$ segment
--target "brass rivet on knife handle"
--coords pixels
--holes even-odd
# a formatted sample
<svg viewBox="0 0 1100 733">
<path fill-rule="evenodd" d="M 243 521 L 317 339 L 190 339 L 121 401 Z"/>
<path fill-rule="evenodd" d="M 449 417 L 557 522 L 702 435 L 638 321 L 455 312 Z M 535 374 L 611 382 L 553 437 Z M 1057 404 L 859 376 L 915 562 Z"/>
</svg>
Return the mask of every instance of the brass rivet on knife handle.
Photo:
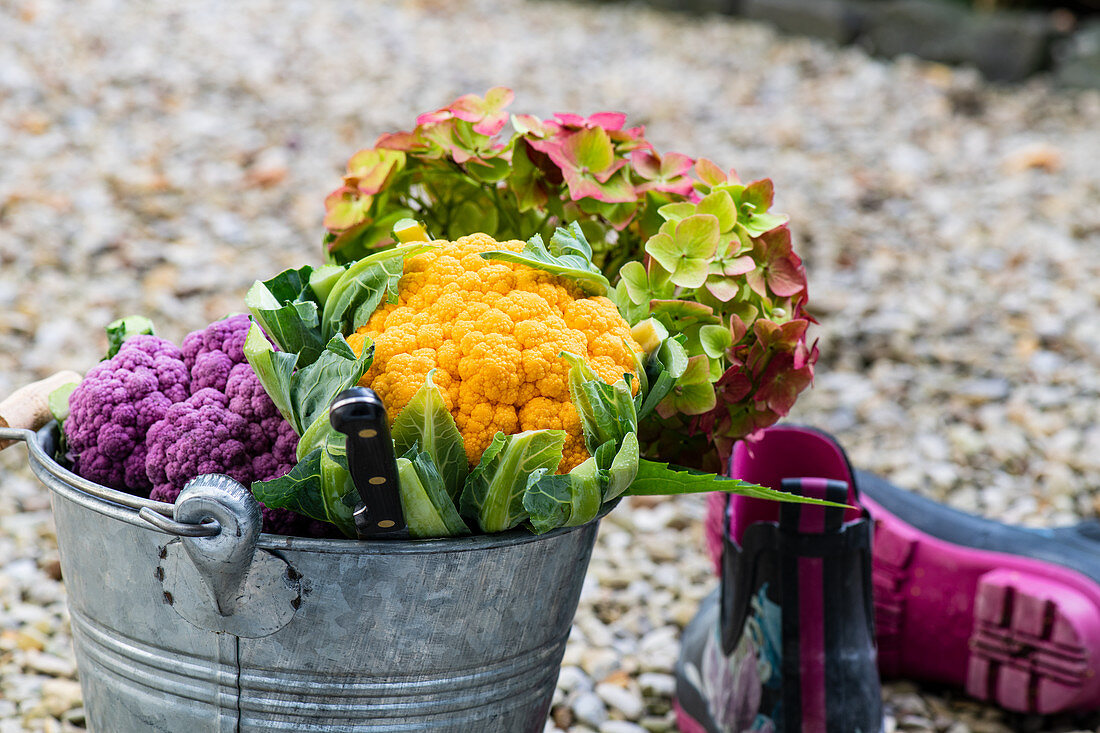
<svg viewBox="0 0 1100 733">
<path fill-rule="evenodd" d="M 81 381 L 81 375 L 74 371 L 66 370 L 20 388 L 0 403 L 0 427 L 37 430 L 53 418 L 49 409 L 48 400 L 51 392 L 64 384 Z M 0 451 L 13 443 L 11 441 L 0 441 Z"/>
</svg>

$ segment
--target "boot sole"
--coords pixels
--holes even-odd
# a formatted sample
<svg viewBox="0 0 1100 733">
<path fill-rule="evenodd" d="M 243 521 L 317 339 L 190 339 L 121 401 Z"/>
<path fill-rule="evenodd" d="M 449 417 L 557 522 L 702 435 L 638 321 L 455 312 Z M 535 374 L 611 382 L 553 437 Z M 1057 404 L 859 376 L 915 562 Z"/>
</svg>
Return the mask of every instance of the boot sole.
<svg viewBox="0 0 1100 733">
<path fill-rule="evenodd" d="M 890 493 L 903 491 L 865 473 L 857 477 L 863 500 L 875 521 L 873 582 L 880 669 L 885 676 L 908 677 L 957 684 L 974 697 L 1019 712 L 1043 714 L 1100 708 L 1100 585 L 1093 578 L 1059 564 L 1026 556 L 1022 553 L 1057 554 L 1058 548 L 1037 546 L 1058 541 L 1045 535 L 972 517 L 908 493 L 903 498 Z M 899 518 L 875 499 L 905 510 L 919 509 L 924 531 Z M 935 537 L 937 522 L 947 535 L 957 536 L 960 528 L 971 532 L 977 547 Z M 920 498 L 920 506 L 897 507 L 897 502 Z M 1064 556 L 1080 553 L 1080 548 L 1064 547 Z M 1100 567 L 1100 553 L 1091 561 Z"/>
</svg>

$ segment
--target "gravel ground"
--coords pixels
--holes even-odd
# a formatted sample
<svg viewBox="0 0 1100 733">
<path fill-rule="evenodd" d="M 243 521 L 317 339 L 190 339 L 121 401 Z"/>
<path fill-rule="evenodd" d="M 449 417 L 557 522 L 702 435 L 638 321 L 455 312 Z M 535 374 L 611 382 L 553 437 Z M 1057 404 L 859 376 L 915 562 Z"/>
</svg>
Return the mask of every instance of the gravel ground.
<svg viewBox="0 0 1100 733">
<path fill-rule="evenodd" d="M 771 175 L 808 268 L 822 354 L 817 385 L 791 417 L 835 432 L 858 464 L 966 510 L 1038 526 L 1069 522 L 1100 511 L 1100 324 L 1100 94 L 1056 92 L 1043 78 L 1013 89 L 987 86 L 974 73 L 901 59 L 890 63 L 729 19 L 670 16 L 626 5 L 576 6 L 546 2 L 417 0 L 380 3 L 251 0 L 168 2 L 0 0 L 0 395 L 60 368 L 88 369 L 104 350 L 103 325 L 122 314 L 144 312 L 172 339 L 236 309 L 252 279 L 319 257 L 321 203 L 351 152 L 460 94 L 504 83 L 517 89 L 517 112 L 626 110 L 658 146 L 732 165 L 747 179 Z M 624 505 L 605 522 L 565 661 L 550 728 L 607 733 L 670 730 L 671 671 L 680 630 L 715 583 L 702 551 L 701 498 Z M 0 456 L 0 732 L 78 730 L 83 720 L 48 500 L 17 448 Z M 961 693 L 898 682 L 886 686 L 889 730 L 974 732 L 1097 730 L 1100 719 L 1023 719 L 968 701 Z"/>
</svg>

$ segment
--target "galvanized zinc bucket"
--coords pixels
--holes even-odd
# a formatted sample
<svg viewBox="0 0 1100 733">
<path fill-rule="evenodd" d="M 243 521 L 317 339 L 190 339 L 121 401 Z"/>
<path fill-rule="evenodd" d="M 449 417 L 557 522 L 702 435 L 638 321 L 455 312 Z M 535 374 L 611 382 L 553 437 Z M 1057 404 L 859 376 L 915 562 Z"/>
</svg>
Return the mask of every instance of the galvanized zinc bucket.
<svg viewBox="0 0 1100 733">
<path fill-rule="evenodd" d="M 50 490 L 88 724 L 96 732 L 311 731 L 514 733 L 543 730 L 599 520 L 538 536 L 525 531 L 458 539 L 396 542 L 306 539 L 260 533 L 259 507 L 247 489 L 226 477 L 207 476 L 192 481 L 174 505 L 146 500 L 83 480 L 53 460 L 57 428 L 54 423 L 39 431 L 0 427 L 0 441 L 25 441 L 33 470 Z"/>
</svg>

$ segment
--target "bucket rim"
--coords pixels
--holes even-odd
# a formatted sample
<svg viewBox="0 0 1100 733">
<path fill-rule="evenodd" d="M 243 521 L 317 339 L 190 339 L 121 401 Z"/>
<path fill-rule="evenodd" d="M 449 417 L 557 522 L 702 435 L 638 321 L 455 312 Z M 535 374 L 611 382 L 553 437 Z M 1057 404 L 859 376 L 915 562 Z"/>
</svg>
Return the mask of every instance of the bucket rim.
<svg viewBox="0 0 1100 733">
<path fill-rule="evenodd" d="M 329 554 L 385 555 L 407 555 L 469 552 L 515 546 L 547 540 L 577 531 L 598 522 L 619 504 L 621 497 L 603 505 L 598 515 L 588 523 L 570 527 L 562 527 L 543 534 L 536 534 L 522 527 L 494 534 L 482 534 L 451 538 L 391 540 L 361 540 L 346 538 L 331 539 L 302 537 L 261 532 L 256 543 L 257 548 L 279 551 L 300 551 Z M 175 504 L 148 499 L 101 485 L 77 475 L 58 462 L 53 455 L 59 429 L 57 421 L 52 421 L 36 432 L 24 431 L 32 468 L 37 464 L 50 475 L 51 482 L 38 475 L 48 489 L 61 495 L 74 491 L 80 498 L 78 502 L 99 513 L 156 532 L 164 533 L 138 516 L 138 511 L 145 507 L 171 519 Z"/>
</svg>

